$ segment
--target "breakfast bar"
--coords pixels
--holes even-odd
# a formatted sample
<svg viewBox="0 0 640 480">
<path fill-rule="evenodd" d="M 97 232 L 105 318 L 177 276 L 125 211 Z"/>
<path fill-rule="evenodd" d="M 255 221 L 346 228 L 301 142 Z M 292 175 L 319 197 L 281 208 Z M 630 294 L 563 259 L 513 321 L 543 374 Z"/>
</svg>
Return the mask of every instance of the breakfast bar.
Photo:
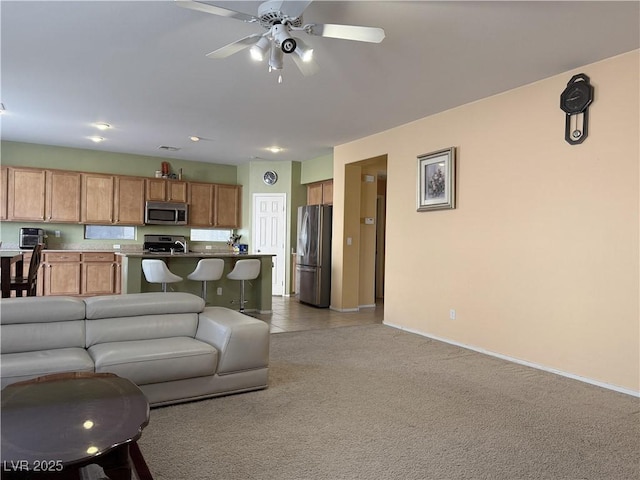
<svg viewBox="0 0 640 480">
<path fill-rule="evenodd" d="M 147 252 L 125 253 L 117 253 L 121 257 L 122 293 L 135 293 L 159 291 L 161 286 L 147 282 L 142 271 L 142 259 L 160 259 L 165 261 L 171 272 L 181 277 L 185 280 L 170 285 L 171 290 L 201 295 L 201 282 L 191 281 L 186 278 L 195 268 L 199 260 L 203 258 L 221 258 L 226 262 L 221 280 L 210 283 L 206 300 L 207 304 L 215 306 L 223 306 L 235 309 L 239 308 L 238 302 L 240 297 L 240 282 L 227 279 L 227 275 L 233 268 L 237 260 L 244 259 L 259 259 L 261 263 L 261 270 L 258 278 L 245 284 L 246 309 L 258 311 L 260 313 L 270 313 L 272 308 L 272 268 L 273 254 L 249 254 L 193 252 L 184 253 Z"/>
</svg>

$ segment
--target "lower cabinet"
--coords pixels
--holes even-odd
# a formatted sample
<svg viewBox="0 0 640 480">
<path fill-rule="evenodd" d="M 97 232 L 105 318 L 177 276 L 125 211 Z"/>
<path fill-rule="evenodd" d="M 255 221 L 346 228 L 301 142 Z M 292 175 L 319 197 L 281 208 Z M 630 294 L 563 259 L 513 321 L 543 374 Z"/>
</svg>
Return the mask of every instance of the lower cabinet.
<svg viewBox="0 0 640 480">
<path fill-rule="evenodd" d="M 90 252 L 92 253 L 82 253 L 82 282 L 81 295 L 106 295 L 115 293 L 116 275 L 116 270 L 115 255 L 111 253 Z"/>
<path fill-rule="evenodd" d="M 79 295 L 81 291 L 81 254 L 74 252 L 65 253 L 54 252 L 50 253 L 44 253 L 43 257 L 44 261 L 44 295 Z"/>
<path fill-rule="evenodd" d="M 113 253 L 107 252 L 46 252 L 43 256 L 42 272 L 44 273 L 43 284 L 43 292 L 44 296 L 67 295 L 81 295 L 85 296 L 104 295 L 119 293 L 120 289 L 119 274 L 119 263 Z"/>
</svg>

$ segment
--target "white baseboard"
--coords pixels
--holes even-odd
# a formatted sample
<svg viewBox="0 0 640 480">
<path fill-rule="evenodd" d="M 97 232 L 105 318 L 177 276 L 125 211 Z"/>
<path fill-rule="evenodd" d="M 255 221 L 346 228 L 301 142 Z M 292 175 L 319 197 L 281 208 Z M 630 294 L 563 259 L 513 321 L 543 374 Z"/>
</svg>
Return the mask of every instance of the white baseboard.
<svg viewBox="0 0 640 480">
<path fill-rule="evenodd" d="M 334 311 L 341 312 L 357 312 L 360 310 L 357 308 L 341 309 L 330 306 L 329 309 Z"/>
<path fill-rule="evenodd" d="M 640 397 L 640 391 L 636 391 L 585 377 L 580 376 L 552 368 L 516 358 L 470 345 L 465 344 L 412 329 L 397 325 L 384 321 L 383 324 L 387 326 L 419 335 L 470 350 L 533 368 L 562 376 L 607 389 L 636 397 Z"/>
</svg>

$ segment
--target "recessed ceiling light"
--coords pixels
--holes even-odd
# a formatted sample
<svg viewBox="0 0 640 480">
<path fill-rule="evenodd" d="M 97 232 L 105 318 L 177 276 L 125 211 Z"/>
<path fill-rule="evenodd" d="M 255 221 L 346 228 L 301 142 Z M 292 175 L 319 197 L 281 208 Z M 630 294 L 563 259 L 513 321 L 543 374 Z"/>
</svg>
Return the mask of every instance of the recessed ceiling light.
<svg viewBox="0 0 640 480">
<path fill-rule="evenodd" d="M 201 140 L 201 138 L 197 136 L 190 136 L 189 139 L 194 142 L 197 142 Z"/>
<path fill-rule="evenodd" d="M 103 137 L 97 136 L 90 136 L 89 139 L 95 143 L 99 143 L 105 140 Z"/>
<path fill-rule="evenodd" d="M 106 130 L 111 128 L 111 125 L 107 123 L 101 122 L 97 122 L 99 123 L 94 123 L 93 125 L 100 130 Z"/>
<path fill-rule="evenodd" d="M 283 148 L 276 146 L 270 146 L 272 147 L 268 147 L 267 150 L 273 153 L 278 153 L 284 150 L 283 149 Z"/>
</svg>

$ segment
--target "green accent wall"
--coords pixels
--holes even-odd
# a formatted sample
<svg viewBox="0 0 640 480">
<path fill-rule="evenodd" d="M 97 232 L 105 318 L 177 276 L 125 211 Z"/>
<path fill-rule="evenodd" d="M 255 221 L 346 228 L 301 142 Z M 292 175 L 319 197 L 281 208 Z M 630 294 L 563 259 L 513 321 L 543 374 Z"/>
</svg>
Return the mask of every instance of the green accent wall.
<svg viewBox="0 0 640 480">
<path fill-rule="evenodd" d="M 327 155 L 308 160 L 303 162 L 301 172 L 301 183 L 306 184 L 332 179 L 333 179 L 333 155 Z"/>
</svg>

